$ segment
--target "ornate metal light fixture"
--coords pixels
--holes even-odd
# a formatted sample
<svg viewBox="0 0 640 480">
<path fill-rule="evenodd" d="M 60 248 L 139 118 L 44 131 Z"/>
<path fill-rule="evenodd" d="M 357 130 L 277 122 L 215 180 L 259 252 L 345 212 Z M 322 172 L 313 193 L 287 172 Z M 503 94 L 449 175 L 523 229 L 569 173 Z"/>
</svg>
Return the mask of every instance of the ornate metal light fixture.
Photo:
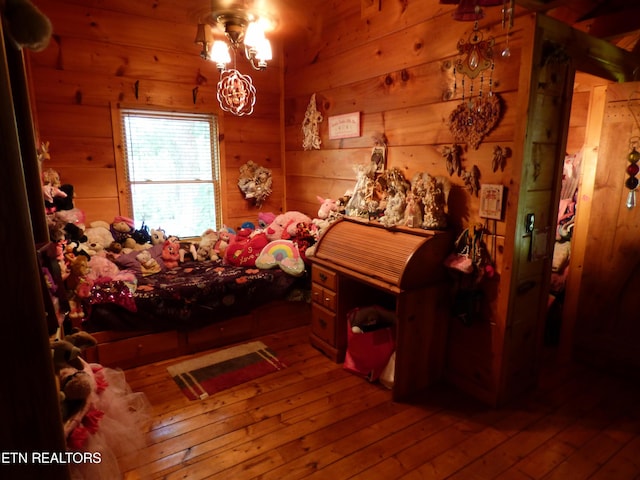
<svg viewBox="0 0 640 480">
<path fill-rule="evenodd" d="M 208 24 L 199 24 L 195 41 L 202 46 L 201 56 L 215 62 L 220 74 L 220 79 L 217 85 L 217 97 L 221 108 L 225 111 L 239 116 L 252 114 L 255 103 L 256 90 L 249 75 L 243 75 L 236 68 L 237 53 L 240 49 L 253 69 L 258 71 L 266 69 L 268 61 L 272 60 L 272 52 L 270 43 L 265 35 L 264 20 L 249 12 L 242 10 L 213 12 L 210 16 Z M 225 40 L 215 40 L 212 28 L 217 28 L 224 33 Z M 231 52 L 233 53 L 233 68 L 226 68 L 232 59 Z"/>
</svg>

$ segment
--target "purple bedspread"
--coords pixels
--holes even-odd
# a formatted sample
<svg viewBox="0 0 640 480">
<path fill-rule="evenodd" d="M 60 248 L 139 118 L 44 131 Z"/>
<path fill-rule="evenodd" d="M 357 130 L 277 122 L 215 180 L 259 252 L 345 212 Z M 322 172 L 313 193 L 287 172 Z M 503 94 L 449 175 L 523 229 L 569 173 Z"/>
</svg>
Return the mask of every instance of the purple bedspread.
<svg viewBox="0 0 640 480">
<path fill-rule="evenodd" d="M 124 298 L 112 293 L 119 290 L 118 284 L 109 286 L 111 293 L 95 291 L 89 306 L 89 315 L 83 326 L 87 331 L 112 330 L 137 330 L 146 329 L 157 330 L 198 327 L 235 316 L 249 313 L 255 307 L 273 300 L 286 298 L 299 288 L 308 289 L 308 280 L 306 276 L 297 278 L 287 274 L 278 268 L 267 270 L 226 265 L 219 261 L 187 262 L 172 270 L 138 278 L 138 285 L 133 297 L 136 306 L 113 298 Z"/>
</svg>

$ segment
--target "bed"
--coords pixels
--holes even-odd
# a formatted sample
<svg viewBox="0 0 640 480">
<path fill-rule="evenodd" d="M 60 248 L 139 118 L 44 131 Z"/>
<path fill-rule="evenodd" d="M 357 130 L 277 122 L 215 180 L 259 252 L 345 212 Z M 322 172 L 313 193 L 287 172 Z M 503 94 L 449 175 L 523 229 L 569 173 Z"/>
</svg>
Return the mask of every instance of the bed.
<svg viewBox="0 0 640 480">
<path fill-rule="evenodd" d="M 63 281 L 54 243 L 39 248 L 41 265 L 43 269 L 43 287 L 48 291 L 47 300 L 50 331 L 66 321 L 66 328 L 77 327 L 89 332 L 98 340 L 98 346 L 84 353 L 89 361 L 98 362 L 105 366 L 126 368 L 182 354 L 235 342 L 309 323 L 310 317 L 309 294 L 309 280 L 306 272 L 300 276 L 293 276 L 278 268 L 263 269 L 230 265 L 221 260 L 194 261 L 188 259 L 173 269 L 163 268 L 159 272 L 149 275 L 130 267 L 134 265 L 125 258 L 112 260 L 102 255 L 90 256 L 89 292 L 80 299 L 80 314 L 73 300 L 69 303 L 68 277 Z M 149 251 L 159 260 L 159 249 Z M 70 320 L 68 313 L 75 310 L 76 314 Z"/>
</svg>

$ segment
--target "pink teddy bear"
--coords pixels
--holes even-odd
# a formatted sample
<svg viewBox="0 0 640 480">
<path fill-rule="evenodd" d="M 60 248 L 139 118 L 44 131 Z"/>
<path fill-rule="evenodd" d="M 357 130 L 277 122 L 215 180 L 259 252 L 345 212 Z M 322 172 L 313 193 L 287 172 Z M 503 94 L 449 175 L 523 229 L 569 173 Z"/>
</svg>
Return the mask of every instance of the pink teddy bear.
<svg viewBox="0 0 640 480">
<path fill-rule="evenodd" d="M 271 241 L 281 239 L 291 239 L 296 236 L 297 228 L 298 223 L 312 224 L 311 218 L 304 214 L 298 211 L 289 211 L 276 216 L 272 223 L 267 227 L 265 231 L 267 238 Z"/>
</svg>

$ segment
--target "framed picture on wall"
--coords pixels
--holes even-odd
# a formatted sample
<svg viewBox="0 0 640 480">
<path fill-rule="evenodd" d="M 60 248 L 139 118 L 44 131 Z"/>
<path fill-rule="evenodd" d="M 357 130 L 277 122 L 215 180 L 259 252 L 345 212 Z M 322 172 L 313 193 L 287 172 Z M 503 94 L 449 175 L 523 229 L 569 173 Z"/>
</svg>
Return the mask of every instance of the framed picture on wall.
<svg viewBox="0 0 640 480">
<path fill-rule="evenodd" d="M 503 196 L 504 189 L 503 185 L 493 184 L 482 184 L 480 192 L 480 202 L 479 213 L 480 217 L 498 220 L 501 220 L 502 216 Z"/>
<path fill-rule="evenodd" d="M 328 117 L 328 133 L 330 139 L 342 139 L 358 137 L 360 136 L 360 112 L 354 112 L 340 115 L 332 116 Z"/>
</svg>

